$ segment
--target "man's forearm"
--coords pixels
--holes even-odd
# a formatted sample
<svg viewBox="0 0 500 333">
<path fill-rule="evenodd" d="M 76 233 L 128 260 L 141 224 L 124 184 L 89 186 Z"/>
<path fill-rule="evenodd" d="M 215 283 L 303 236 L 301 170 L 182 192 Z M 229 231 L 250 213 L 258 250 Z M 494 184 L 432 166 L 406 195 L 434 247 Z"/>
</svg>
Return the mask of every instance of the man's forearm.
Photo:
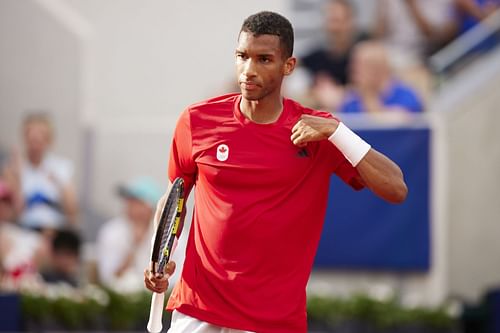
<svg viewBox="0 0 500 333">
<path fill-rule="evenodd" d="M 393 203 L 400 203 L 404 201 L 407 195 L 407 187 L 404 181 L 401 169 L 391 160 L 384 155 L 372 148 L 358 164 L 356 168 L 360 175 L 365 185 L 378 196 L 387 201 Z"/>
</svg>

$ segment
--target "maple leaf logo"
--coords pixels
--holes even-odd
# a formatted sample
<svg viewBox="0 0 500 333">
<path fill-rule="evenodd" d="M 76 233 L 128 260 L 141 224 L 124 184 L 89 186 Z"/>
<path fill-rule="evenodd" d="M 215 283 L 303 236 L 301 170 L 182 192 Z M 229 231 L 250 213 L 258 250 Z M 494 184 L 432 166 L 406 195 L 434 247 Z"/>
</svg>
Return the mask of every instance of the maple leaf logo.
<svg viewBox="0 0 500 333">
<path fill-rule="evenodd" d="M 223 162 L 227 160 L 229 156 L 229 148 L 227 145 L 223 144 L 222 144 L 218 146 L 216 152 L 217 152 L 216 155 L 217 160 Z"/>
</svg>

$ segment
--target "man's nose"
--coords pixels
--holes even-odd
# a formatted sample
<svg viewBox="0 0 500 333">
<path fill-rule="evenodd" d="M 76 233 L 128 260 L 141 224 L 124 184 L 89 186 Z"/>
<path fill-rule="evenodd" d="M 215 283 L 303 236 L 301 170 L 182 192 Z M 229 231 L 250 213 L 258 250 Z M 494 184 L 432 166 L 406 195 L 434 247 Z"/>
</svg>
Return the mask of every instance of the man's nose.
<svg viewBox="0 0 500 333">
<path fill-rule="evenodd" d="M 255 68 L 255 63 L 252 59 L 248 59 L 244 64 L 242 73 L 248 78 L 249 77 L 253 77 L 256 75 Z"/>
</svg>

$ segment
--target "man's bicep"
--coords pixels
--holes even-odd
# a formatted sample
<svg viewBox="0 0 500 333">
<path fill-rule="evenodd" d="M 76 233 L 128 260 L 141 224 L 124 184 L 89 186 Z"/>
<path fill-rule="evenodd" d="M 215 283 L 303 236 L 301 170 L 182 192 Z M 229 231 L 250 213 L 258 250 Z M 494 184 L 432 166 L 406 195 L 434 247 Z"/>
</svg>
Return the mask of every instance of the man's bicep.
<svg viewBox="0 0 500 333">
<path fill-rule="evenodd" d="M 175 129 L 170 151 L 168 170 L 168 175 L 170 182 L 172 182 L 179 177 L 183 178 L 187 192 L 191 189 L 194 184 L 197 168 L 192 154 L 193 148 L 189 110 L 185 110 L 180 116 Z"/>
<path fill-rule="evenodd" d="M 175 179 L 181 177 L 184 181 L 184 197 L 185 203 L 195 183 L 197 168 L 192 155 L 192 140 L 189 110 L 188 108 L 187 110 L 183 111 L 178 120 L 175 129 L 170 150 L 168 169 L 168 185 L 165 193 L 158 201 L 153 221 L 154 225 L 154 230 L 156 230 L 160 220 L 162 212 L 165 206 L 170 190 Z M 182 220 L 179 229 L 179 236 L 183 225 Z M 184 205 L 183 218 L 185 215 L 186 205 Z M 152 245 L 153 245 L 155 236 L 153 234 Z"/>
</svg>

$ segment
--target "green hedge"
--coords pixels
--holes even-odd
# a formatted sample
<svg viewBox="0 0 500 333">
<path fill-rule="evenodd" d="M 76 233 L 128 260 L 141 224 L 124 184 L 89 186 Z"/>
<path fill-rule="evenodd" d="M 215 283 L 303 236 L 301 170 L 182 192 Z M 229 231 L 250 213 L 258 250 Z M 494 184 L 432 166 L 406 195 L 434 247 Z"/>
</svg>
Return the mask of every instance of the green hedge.
<svg viewBox="0 0 500 333">
<path fill-rule="evenodd" d="M 149 313 L 151 294 L 147 292 L 125 295 L 108 290 L 103 290 L 95 287 L 89 291 L 78 293 L 65 292 L 57 294 L 41 295 L 26 293 L 21 294 L 23 319 L 26 329 L 40 328 L 63 330 L 144 330 Z M 393 300 L 382 301 L 376 300 L 365 295 L 355 295 L 349 298 L 332 298 L 312 296 L 307 299 L 308 319 L 311 324 L 333 329 L 346 322 L 360 322 L 370 327 L 383 329 L 410 326 L 424 327 L 429 330 L 434 329 L 440 332 L 447 332 L 455 326 L 455 320 L 442 308 L 418 308 L 406 309 Z M 164 320 L 165 327 L 170 322 L 169 313 L 164 313 Z"/>
<path fill-rule="evenodd" d="M 444 331 L 448 331 L 452 329 L 456 326 L 456 320 L 451 316 L 447 312 L 443 307 L 431 308 L 418 307 L 412 308 L 405 308 L 400 305 L 393 299 L 382 301 L 374 299 L 362 294 L 358 294 L 347 298 L 331 298 L 315 296 L 309 297 L 307 305 L 308 313 L 308 318 L 310 322 L 321 323 L 327 327 L 335 327 L 344 322 L 361 322 L 373 327 L 383 329 L 397 328 L 406 326 L 419 327 Z"/>
<path fill-rule="evenodd" d="M 145 292 L 130 294 L 119 294 L 110 290 L 104 290 L 96 288 L 92 291 L 94 295 L 90 296 L 83 293 L 64 293 L 57 295 L 45 295 L 26 293 L 21 294 L 22 317 L 25 329 L 39 328 L 63 330 L 114 330 L 118 331 L 129 330 L 143 330 L 146 325 L 150 307 L 151 293 Z M 168 323 L 170 313 L 164 313 L 164 321 Z"/>
</svg>

